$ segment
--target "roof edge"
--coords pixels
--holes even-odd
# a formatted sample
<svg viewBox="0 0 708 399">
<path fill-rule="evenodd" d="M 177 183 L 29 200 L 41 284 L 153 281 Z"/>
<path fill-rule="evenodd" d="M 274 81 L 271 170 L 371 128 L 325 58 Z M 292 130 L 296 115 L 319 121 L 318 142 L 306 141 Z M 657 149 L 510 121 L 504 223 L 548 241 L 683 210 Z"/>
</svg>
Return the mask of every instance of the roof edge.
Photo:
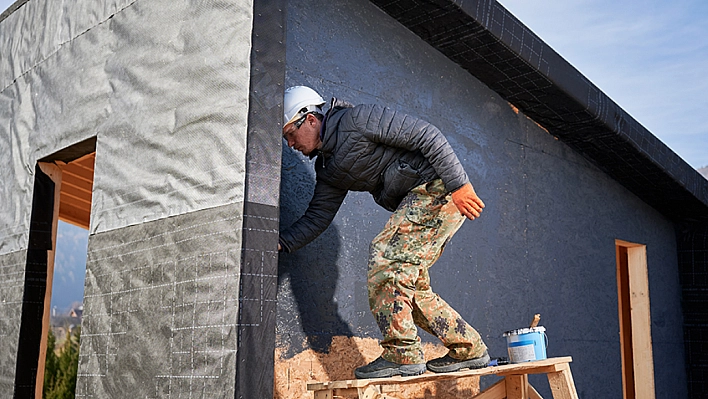
<svg viewBox="0 0 708 399">
<path fill-rule="evenodd" d="M 624 110 L 506 9 L 495 0 L 458 1 L 442 0 L 369 0 L 374 4 L 485 84 L 565 143 L 591 160 L 601 169 L 647 203 L 674 221 L 708 221 L 708 181 L 698 172 Z"/>
<path fill-rule="evenodd" d="M 0 23 L 4 20 L 10 15 L 30 0 L 16 0 L 14 3 L 9 6 L 6 10 L 1 13 L 0 14 Z"/>
</svg>

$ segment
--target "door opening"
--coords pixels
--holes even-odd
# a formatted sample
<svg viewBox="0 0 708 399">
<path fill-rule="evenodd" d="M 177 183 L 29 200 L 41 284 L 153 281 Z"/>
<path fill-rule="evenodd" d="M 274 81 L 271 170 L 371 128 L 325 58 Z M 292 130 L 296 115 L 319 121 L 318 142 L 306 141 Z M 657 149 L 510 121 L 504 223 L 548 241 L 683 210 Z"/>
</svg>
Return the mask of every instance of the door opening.
<svg viewBox="0 0 708 399">
<path fill-rule="evenodd" d="M 95 154 L 95 137 L 61 151 L 40 161 L 36 165 L 30 228 L 30 235 L 25 273 L 25 282 L 16 367 L 14 397 L 43 397 L 45 366 L 48 338 L 51 325 L 51 305 L 55 274 L 55 257 L 57 250 L 57 232 L 60 220 L 87 230 L 89 226 Z M 84 261 L 80 270 L 82 282 L 86 270 Z M 86 259 L 84 254 L 78 258 Z"/>
<path fill-rule="evenodd" d="M 618 302 L 622 367 L 623 395 L 624 399 L 651 399 L 655 398 L 652 343 L 647 261 L 645 245 L 616 240 L 617 277 L 618 289 Z"/>
</svg>

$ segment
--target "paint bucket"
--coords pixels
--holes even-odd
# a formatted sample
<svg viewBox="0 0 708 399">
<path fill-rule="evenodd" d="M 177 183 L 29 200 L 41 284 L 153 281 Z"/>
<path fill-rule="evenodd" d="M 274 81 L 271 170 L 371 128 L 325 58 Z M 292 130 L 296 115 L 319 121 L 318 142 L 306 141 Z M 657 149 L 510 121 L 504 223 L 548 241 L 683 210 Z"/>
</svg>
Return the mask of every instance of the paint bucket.
<svg viewBox="0 0 708 399">
<path fill-rule="evenodd" d="M 545 327 L 538 327 L 524 328 L 505 332 L 503 335 L 507 340 L 507 346 L 510 363 L 518 363 L 547 359 L 546 355 L 547 337 L 545 333 Z"/>
</svg>

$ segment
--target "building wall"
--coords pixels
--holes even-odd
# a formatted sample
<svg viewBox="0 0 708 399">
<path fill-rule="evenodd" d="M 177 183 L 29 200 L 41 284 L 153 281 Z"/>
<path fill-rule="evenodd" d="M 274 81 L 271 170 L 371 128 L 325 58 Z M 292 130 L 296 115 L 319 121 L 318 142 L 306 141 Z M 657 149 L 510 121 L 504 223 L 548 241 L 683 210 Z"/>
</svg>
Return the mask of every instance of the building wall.
<svg viewBox="0 0 708 399">
<path fill-rule="evenodd" d="M 11 397 L 17 369 L 21 314 L 33 298 L 26 298 L 28 246 L 35 163 L 69 147 L 96 136 L 96 157 L 77 396 L 124 397 L 126 392 L 138 397 L 211 397 L 223 395 L 243 397 L 242 391 L 265 397 L 272 395 L 272 381 L 259 365 L 258 374 L 267 380 L 256 384 L 245 367 L 237 367 L 237 359 L 254 349 L 237 350 L 242 342 L 251 348 L 252 336 L 261 337 L 272 348 L 273 311 L 267 307 L 274 303 L 278 192 L 280 145 L 277 131 L 282 99 L 282 12 L 267 22 L 281 29 L 270 29 L 259 44 L 270 47 L 270 57 L 252 57 L 252 27 L 265 11 L 261 1 L 255 17 L 253 1 L 181 2 L 154 0 L 57 2 L 30 0 L 0 22 L 0 162 L 6 166 L 0 173 L 0 350 L 0 396 Z M 253 389 L 239 389 L 239 380 Z M 270 367 L 272 359 L 265 355 L 262 360 Z"/>
<path fill-rule="evenodd" d="M 494 357 L 507 355 L 503 332 L 528 325 L 534 313 L 540 313 L 549 338 L 548 356 L 573 356 L 571 367 L 580 397 L 622 398 L 615 246 L 615 238 L 647 245 L 655 374 L 657 397 L 687 397 L 676 242 L 672 223 L 494 93 L 377 8 L 366 1 L 298 1 L 288 2 L 286 85 L 309 84 L 326 98 L 333 96 L 355 103 L 379 103 L 429 120 L 445 133 L 487 207 L 480 219 L 466 222 L 430 271 L 434 289 L 480 331 Z M 353 368 L 374 359 L 380 352 L 375 343 L 381 336 L 368 309 L 366 289 L 366 264 L 368 245 L 390 214 L 375 204 L 368 193 L 349 193 L 333 224 L 322 236 L 300 251 L 280 256 L 276 348 L 276 397 L 297 397 L 302 394 L 300 381 L 352 378 Z M 281 188 L 281 228 L 291 224 L 305 211 L 315 182 L 311 161 L 284 147 Z M 452 397 L 479 388 L 474 386 L 427 386 L 404 395 L 417 398 L 434 391 Z M 431 336 L 420 332 L 430 356 L 444 354 Z M 544 396 L 550 396 L 548 385 L 540 376 L 530 379 Z M 482 388 L 494 380 L 481 379 Z"/>
<path fill-rule="evenodd" d="M 688 380 L 688 388 L 690 397 L 700 397 L 708 391 L 708 348 L 706 344 L 708 335 L 708 326 L 707 301 L 704 294 L 708 288 L 708 224 L 702 223 L 682 225 L 678 231 L 679 261 L 683 291 L 684 329 L 684 335 L 686 346 L 686 357 Z"/>
</svg>

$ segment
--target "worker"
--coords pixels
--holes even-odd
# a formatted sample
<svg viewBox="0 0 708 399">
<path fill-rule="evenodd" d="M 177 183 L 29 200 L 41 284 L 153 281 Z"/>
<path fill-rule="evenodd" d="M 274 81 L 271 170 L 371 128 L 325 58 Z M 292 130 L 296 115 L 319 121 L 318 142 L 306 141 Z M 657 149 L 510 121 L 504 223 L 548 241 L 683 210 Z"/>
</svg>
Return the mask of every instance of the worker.
<svg viewBox="0 0 708 399">
<path fill-rule="evenodd" d="M 484 368 L 489 362 L 488 350 L 479 333 L 431 289 L 428 269 L 440 256 L 445 245 L 466 219 L 479 218 L 485 205 L 476 193 L 455 153 L 439 129 L 425 121 L 379 105 L 366 104 L 354 106 L 333 97 L 326 113 L 323 109 L 325 102 L 317 92 L 306 86 L 295 86 L 285 90 L 283 136 L 288 146 L 315 160 L 316 182 L 313 196 L 303 216 L 280 233 L 278 249 L 285 252 L 295 251 L 313 240 L 328 227 L 350 190 L 370 192 L 377 203 L 393 213 L 384 228 L 371 242 L 368 263 L 368 293 L 370 309 L 383 336 L 381 356 L 369 364 L 355 369 L 356 378 L 378 378 L 398 375 L 407 376 L 422 374 L 428 369 L 434 372 L 451 372 L 466 368 Z M 449 350 L 445 356 L 426 363 L 416 326 L 438 337 Z"/>
</svg>

